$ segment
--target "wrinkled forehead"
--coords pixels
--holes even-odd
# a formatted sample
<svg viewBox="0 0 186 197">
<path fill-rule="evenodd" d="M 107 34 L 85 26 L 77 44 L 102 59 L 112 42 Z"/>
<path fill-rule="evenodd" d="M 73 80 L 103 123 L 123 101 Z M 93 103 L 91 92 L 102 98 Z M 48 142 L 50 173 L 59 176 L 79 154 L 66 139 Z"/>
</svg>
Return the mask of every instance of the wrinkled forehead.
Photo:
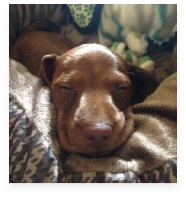
<svg viewBox="0 0 186 197">
<path fill-rule="evenodd" d="M 130 80 L 128 76 L 127 67 L 125 61 L 120 57 L 107 48 L 96 45 L 95 47 L 91 46 L 79 47 L 72 50 L 65 54 L 57 60 L 57 67 L 54 78 L 58 80 L 55 82 L 61 82 L 73 84 L 77 84 L 82 87 L 90 87 L 105 86 L 106 84 L 110 84 L 122 82 L 125 83 L 130 84 Z"/>
<path fill-rule="evenodd" d="M 115 70 L 120 71 L 127 74 L 127 68 L 125 63 L 121 57 L 120 57 L 109 49 L 103 46 L 96 44 L 86 44 L 75 48 L 69 51 L 65 54 L 62 56 L 61 60 L 59 59 L 60 68 L 66 73 L 73 71 L 71 70 L 76 70 L 82 73 L 89 75 L 91 74 L 93 76 L 98 74 L 103 74 L 107 72 Z"/>
</svg>

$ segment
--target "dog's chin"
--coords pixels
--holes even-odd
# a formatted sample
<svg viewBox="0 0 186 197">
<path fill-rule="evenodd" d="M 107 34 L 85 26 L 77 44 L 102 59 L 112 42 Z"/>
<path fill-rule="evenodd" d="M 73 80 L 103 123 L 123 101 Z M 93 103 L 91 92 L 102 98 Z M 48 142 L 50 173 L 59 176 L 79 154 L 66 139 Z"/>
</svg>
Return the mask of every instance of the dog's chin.
<svg viewBox="0 0 186 197">
<path fill-rule="evenodd" d="M 77 151 L 78 154 L 83 156 L 92 158 L 93 157 L 97 157 L 95 158 L 100 157 L 108 157 L 113 156 L 116 152 L 117 151 L 119 150 L 122 145 L 121 146 L 114 148 L 116 149 L 108 150 L 109 151 L 105 150 L 103 151 L 99 150 L 94 152 L 86 153 L 88 152 L 80 152 L 78 153 Z"/>
<path fill-rule="evenodd" d="M 61 146 L 61 149 L 64 151 L 62 152 L 71 153 L 77 154 L 82 156 L 91 158 L 96 157 L 96 158 L 99 157 L 109 157 L 114 155 L 117 150 L 118 152 L 118 149 L 120 149 L 122 145 L 119 146 L 111 149 L 87 149 L 89 148 L 83 149 L 79 149 L 79 151 L 77 147 L 77 149 L 70 147 L 72 148 L 68 147 L 68 148 L 64 146 Z"/>
</svg>

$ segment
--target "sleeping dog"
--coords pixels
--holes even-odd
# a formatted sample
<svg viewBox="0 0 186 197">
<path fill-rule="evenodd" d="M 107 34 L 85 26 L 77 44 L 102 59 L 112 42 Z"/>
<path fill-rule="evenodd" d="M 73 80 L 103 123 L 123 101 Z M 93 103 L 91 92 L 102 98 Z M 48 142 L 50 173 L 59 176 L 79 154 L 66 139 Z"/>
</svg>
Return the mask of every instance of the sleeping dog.
<svg viewBox="0 0 186 197">
<path fill-rule="evenodd" d="M 62 148 L 70 152 L 75 152 L 90 155 L 103 155 L 111 152 L 119 147 L 126 142 L 134 131 L 134 121 L 131 109 L 131 105 L 142 101 L 157 88 L 157 83 L 150 73 L 131 64 L 126 63 L 122 58 L 108 48 L 98 44 L 84 44 L 79 46 L 75 46 L 67 39 L 58 33 L 54 32 L 48 32 L 54 25 L 48 22 L 36 22 L 20 36 L 10 51 L 10 58 L 14 59 L 20 62 L 32 73 L 40 77 L 51 89 L 52 99 L 57 111 L 57 124 L 59 140 Z"/>
</svg>

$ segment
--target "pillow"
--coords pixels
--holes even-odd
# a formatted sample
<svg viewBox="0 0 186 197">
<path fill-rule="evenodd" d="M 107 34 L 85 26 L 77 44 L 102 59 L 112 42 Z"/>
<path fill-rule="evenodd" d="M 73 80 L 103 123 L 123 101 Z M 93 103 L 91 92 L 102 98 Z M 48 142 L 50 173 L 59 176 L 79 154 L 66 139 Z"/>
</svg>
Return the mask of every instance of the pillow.
<svg viewBox="0 0 186 197">
<path fill-rule="evenodd" d="M 98 4 L 68 4 L 67 6 L 71 16 L 71 18 L 75 26 L 80 33 L 84 33 L 85 34 L 90 33 L 94 31 L 98 28 L 101 12 L 103 6 L 102 4 L 96 5 Z"/>
</svg>

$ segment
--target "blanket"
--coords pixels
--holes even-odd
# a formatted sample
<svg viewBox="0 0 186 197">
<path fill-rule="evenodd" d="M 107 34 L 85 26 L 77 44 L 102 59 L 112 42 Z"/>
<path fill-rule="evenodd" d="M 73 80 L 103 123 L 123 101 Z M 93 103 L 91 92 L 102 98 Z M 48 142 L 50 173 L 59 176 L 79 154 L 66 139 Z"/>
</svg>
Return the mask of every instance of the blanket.
<svg viewBox="0 0 186 197">
<path fill-rule="evenodd" d="M 125 144 L 110 157 L 96 158 L 90 158 L 76 154 L 68 154 L 61 150 L 59 144 L 57 136 L 56 119 L 56 113 L 55 108 L 51 100 L 50 89 L 44 85 L 40 79 L 30 74 L 24 66 L 13 60 L 10 60 L 10 92 L 11 100 L 10 105 L 11 110 L 10 129 L 10 181 L 15 182 L 113 182 L 176 182 L 176 156 L 177 158 L 176 148 L 176 73 L 172 75 L 161 83 L 158 89 L 142 103 L 133 106 L 133 110 L 135 119 L 135 132 Z M 165 176 L 157 176 L 157 173 L 162 175 L 162 171 Z M 18 107 L 18 111 L 14 110 Z M 169 178 L 166 177 L 169 173 Z"/>
</svg>

